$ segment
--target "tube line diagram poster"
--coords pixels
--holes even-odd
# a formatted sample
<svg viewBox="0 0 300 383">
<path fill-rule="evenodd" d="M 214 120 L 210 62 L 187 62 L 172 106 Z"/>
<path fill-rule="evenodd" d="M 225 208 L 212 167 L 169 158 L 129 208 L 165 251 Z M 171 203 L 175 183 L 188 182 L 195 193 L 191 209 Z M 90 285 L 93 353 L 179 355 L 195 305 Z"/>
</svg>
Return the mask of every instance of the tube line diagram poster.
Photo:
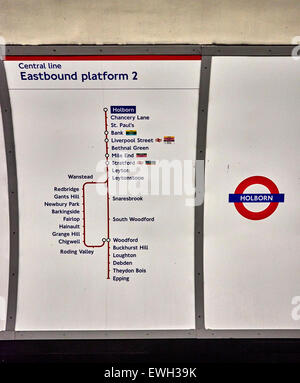
<svg viewBox="0 0 300 383">
<path fill-rule="evenodd" d="M 11 57 L 5 62 L 12 108 L 16 151 L 19 198 L 19 217 L 20 237 L 18 298 L 16 330 L 132 330 L 195 329 L 194 265 L 194 171 L 196 148 L 197 116 L 201 60 L 199 56 L 28 57 Z M 182 182 L 187 173 L 191 175 L 190 182 Z M 179 190 L 184 185 L 190 185 L 190 190 Z"/>
</svg>

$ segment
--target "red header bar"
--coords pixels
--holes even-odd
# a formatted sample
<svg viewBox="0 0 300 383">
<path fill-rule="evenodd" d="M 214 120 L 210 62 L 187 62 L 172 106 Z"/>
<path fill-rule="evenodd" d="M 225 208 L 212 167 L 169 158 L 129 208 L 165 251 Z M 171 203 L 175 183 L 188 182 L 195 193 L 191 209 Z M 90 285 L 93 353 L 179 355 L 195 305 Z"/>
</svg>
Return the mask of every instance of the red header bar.
<svg viewBox="0 0 300 383">
<path fill-rule="evenodd" d="M 201 60 L 201 55 L 79 55 L 61 56 L 6 56 L 5 60 L 8 61 L 100 61 L 122 61 L 149 60 Z"/>
</svg>

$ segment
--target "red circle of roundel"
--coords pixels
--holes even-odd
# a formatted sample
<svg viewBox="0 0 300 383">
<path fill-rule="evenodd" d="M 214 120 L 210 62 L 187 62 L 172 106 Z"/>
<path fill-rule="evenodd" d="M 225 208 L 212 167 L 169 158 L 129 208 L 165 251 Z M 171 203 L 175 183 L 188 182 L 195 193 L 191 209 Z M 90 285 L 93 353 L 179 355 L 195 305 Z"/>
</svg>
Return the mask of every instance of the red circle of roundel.
<svg viewBox="0 0 300 383">
<path fill-rule="evenodd" d="M 276 210 L 278 206 L 278 202 L 274 202 L 270 203 L 268 207 L 263 210 L 258 212 L 254 212 L 249 210 L 244 206 L 243 202 L 235 202 L 234 205 L 238 212 L 244 217 L 251 220 L 260 220 L 269 217 Z M 268 188 L 271 194 L 275 194 L 280 193 L 275 183 L 266 177 L 262 176 L 252 176 L 242 181 L 237 187 L 234 194 L 243 194 L 244 190 L 248 187 L 255 184 L 259 184 L 263 185 Z"/>
</svg>

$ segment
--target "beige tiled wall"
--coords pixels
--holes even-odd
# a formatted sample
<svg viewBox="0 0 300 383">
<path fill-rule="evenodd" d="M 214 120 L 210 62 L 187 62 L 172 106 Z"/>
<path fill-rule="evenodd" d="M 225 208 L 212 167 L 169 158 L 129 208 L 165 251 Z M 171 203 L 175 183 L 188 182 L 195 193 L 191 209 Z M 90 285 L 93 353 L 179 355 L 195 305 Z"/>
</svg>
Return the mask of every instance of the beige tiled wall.
<svg viewBox="0 0 300 383">
<path fill-rule="evenodd" d="M 294 0 L 0 0 L 0 36 L 4 37 L 7 43 L 44 44 L 82 43 L 86 44 L 165 43 L 230 43 L 234 44 L 243 43 L 271 44 L 275 43 L 290 44 L 294 36 L 300 35 L 300 0 Z"/>
</svg>

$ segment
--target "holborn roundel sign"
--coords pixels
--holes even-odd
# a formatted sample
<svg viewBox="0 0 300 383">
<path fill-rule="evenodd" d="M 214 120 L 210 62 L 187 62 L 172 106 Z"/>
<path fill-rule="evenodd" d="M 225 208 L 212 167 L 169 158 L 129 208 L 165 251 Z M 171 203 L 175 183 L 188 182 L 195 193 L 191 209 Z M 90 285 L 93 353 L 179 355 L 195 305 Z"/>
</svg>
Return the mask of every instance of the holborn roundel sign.
<svg viewBox="0 0 300 383">
<path fill-rule="evenodd" d="M 229 202 L 234 204 L 237 211 L 244 217 L 251 220 L 261 220 L 266 218 L 273 214 L 277 208 L 279 203 L 284 202 L 284 194 L 280 193 L 279 192 L 278 188 L 274 182 L 268 178 L 263 176 L 252 176 L 243 180 L 237 187 L 234 193 L 229 195 Z M 262 185 L 269 189 L 270 193 L 244 193 L 245 189 L 254 184 Z M 251 211 L 245 207 L 244 203 L 269 203 L 269 205 L 264 209 L 260 211 Z"/>
</svg>

